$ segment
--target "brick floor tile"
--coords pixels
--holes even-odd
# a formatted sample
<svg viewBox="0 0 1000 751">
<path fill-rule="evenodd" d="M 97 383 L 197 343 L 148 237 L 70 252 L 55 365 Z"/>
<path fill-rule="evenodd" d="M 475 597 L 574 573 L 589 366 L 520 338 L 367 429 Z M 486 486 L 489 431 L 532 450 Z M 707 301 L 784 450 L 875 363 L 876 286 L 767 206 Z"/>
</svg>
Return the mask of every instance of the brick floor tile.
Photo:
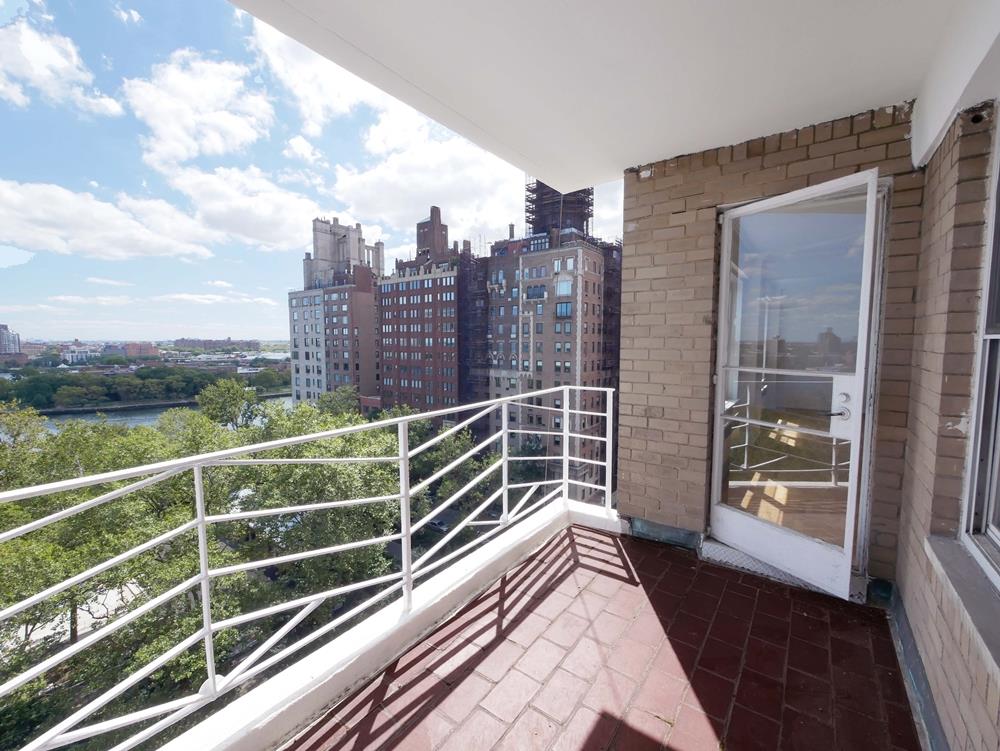
<svg viewBox="0 0 1000 751">
<path fill-rule="evenodd" d="M 655 648 L 663 641 L 666 633 L 666 627 L 652 610 L 646 610 L 639 615 L 625 631 L 625 635 L 629 638 Z"/>
<path fill-rule="evenodd" d="M 442 751 L 470 751 L 470 749 L 489 749 L 495 744 L 506 730 L 506 725 L 481 709 L 477 709 L 465 722 L 451 734 L 445 744 L 441 747 Z"/>
<path fill-rule="evenodd" d="M 586 707 L 581 707 L 565 726 L 552 747 L 553 751 L 593 751 L 606 748 L 615 732 L 618 723 L 616 719 L 597 713 Z"/>
<path fill-rule="evenodd" d="M 726 584 L 725 595 L 736 595 L 754 600 L 759 592 L 754 588 L 741 583 L 736 579 L 729 579 Z"/>
<path fill-rule="evenodd" d="M 830 631 L 828 622 L 808 615 L 793 611 L 790 618 L 791 636 L 824 648 L 829 646 Z"/>
<path fill-rule="evenodd" d="M 783 688 L 781 683 L 775 679 L 745 668 L 741 674 L 737 689 L 736 700 L 738 704 L 777 721 L 781 718 L 782 706 Z"/>
<path fill-rule="evenodd" d="M 778 594 L 767 592 L 761 592 L 758 596 L 756 604 L 756 611 L 774 617 L 784 620 L 788 620 L 791 610 L 791 598 Z"/>
<path fill-rule="evenodd" d="M 833 727 L 814 718 L 786 708 L 782 716 L 782 723 L 781 746 L 782 751 L 816 751 L 820 749 L 828 748 L 833 745 L 834 735 Z"/>
<path fill-rule="evenodd" d="M 506 723 L 512 723 L 535 695 L 541 686 L 539 682 L 516 670 L 511 670 L 498 682 L 480 703 L 482 707 Z"/>
<path fill-rule="evenodd" d="M 547 748 L 559 731 L 559 726 L 551 720 L 530 707 L 518 719 L 503 738 L 497 747 L 497 751 L 542 751 Z M 466 751 L 480 751 L 477 749 L 469 749 Z"/>
<path fill-rule="evenodd" d="M 840 751 L 882 751 L 889 747 L 888 727 L 885 723 L 839 707 L 836 713 L 836 748 Z"/>
<path fill-rule="evenodd" d="M 562 664 L 562 668 L 588 681 L 592 680 L 599 670 L 606 662 L 610 653 L 608 647 L 588 637 L 584 637 L 570 650 Z"/>
<path fill-rule="evenodd" d="M 458 683 L 464 676 L 475 668 L 482 657 L 483 653 L 479 646 L 471 643 L 455 641 L 446 649 L 441 651 L 441 655 L 432 668 L 433 673 L 450 684 Z"/>
<path fill-rule="evenodd" d="M 722 746 L 722 724 L 704 713 L 690 706 L 683 706 L 680 710 L 672 730 L 667 739 L 667 747 L 672 751 L 718 751 Z"/>
<path fill-rule="evenodd" d="M 570 647 L 575 643 L 588 627 L 589 621 L 567 611 L 559 615 L 545 632 L 545 637 L 558 645 L 565 647 Z"/>
<path fill-rule="evenodd" d="M 743 663 L 744 650 L 739 647 L 710 637 L 703 646 L 698 662 L 698 667 L 732 680 L 737 678 Z"/>
<path fill-rule="evenodd" d="M 789 640 L 788 655 L 788 666 L 824 679 L 830 680 L 830 655 L 827 649 L 794 637 Z"/>
<path fill-rule="evenodd" d="M 583 590 L 574 598 L 574 602 L 567 607 L 567 611 L 581 617 L 588 621 L 592 621 L 605 611 L 609 599 L 589 590 Z"/>
<path fill-rule="evenodd" d="M 553 591 L 548 591 L 535 603 L 534 612 L 544 618 L 551 620 L 555 620 L 572 602 L 572 598 L 559 592 Z"/>
<path fill-rule="evenodd" d="M 605 598 L 612 598 L 619 590 L 624 585 L 619 573 L 617 576 L 608 574 L 598 574 L 591 582 L 588 586 L 588 589 Z"/>
<path fill-rule="evenodd" d="M 833 636 L 831 640 L 831 655 L 833 667 L 871 677 L 875 676 L 875 667 L 871 650 L 865 645 L 861 645 Z"/>
<path fill-rule="evenodd" d="M 882 698 L 886 702 L 904 705 L 908 705 L 908 698 L 901 674 L 897 665 L 891 668 L 878 666 L 876 670 Z"/>
<path fill-rule="evenodd" d="M 607 612 L 601 612 L 593 621 L 589 631 L 598 641 L 608 645 L 612 645 L 616 643 L 630 624 L 630 621 Z"/>
<path fill-rule="evenodd" d="M 671 640 L 677 640 L 699 648 L 708 635 L 711 621 L 681 611 L 676 616 L 667 632 Z"/>
<path fill-rule="evenodd" d="M 648 594 L 648 601 L 649 605 L 645 612 L 651 612 L 662 622 L 667 623 L 675 617 L 683 601 L 683 596 L 674 594 L 660 590 L 654 590 Z"/>
<path fill-rule="evenodd" d="M 494 682 L 498 682 L 513 666 L 525 652 L 523 648 L 511 641 L 503 641 L 488 650 L 482 652 L 481 658 L 474 667 L 477 672 Z"/>
<path fill-rule="evenodd" d="M 716 719 L 723 720 L 727 717 L 735 695 L 735 683 L 729 680 L 703 670 L 696 670 L 690 679 L 691 689 L 686 693 L 683 702 L 688 705 L 699 709 Z"/>
<path fill-rule="evenodd" d="M 336 738 L 322 746 L 323 751 L 334 750 L 338 751 L 357 750 L 377 748 L 386 743 L 401 727 L 397 720 L 387 712 L 381 709 L 370 713 L 361 718 Z"/>
<path fill-rule="evenodd" d="M 754 612 L 755 604 L 754 598 L 728 591 L 721 596 L 719 604 L 719 612 L 747 621 L 751 620 Z"/>
<path fill-rule="evenodd" d="M 831 634 L 838 639 L 866 647 L 870 646 L 871 635 L 869 622 L 860 618 L 855 614 L 838 610 L 834 610 L 829 613 Z"/>
<path fill-rule="evenodd" d="M 539 638 L 533 643 L 516 663 L 517 668 L 526 674 L 539 681 L 543 681 L 567 654 L 567 650 L 543 638 Z"/>
<path fill-rule="evenodd" d="M 633 701 L 633 706 L 651 713 L 668 722 L 672 722 L 684 693 L 688 687 L 688 682 L 658 671 L 651 671 L 638 690 Z"/>
<path fill-rule="evenodd" d="M 649 602 L 643 589 L 639 587 L 622 586 L 609 601 L 605 611 L 631 621 L 638 613 Z"/>
<path fill-rule="evenodd" d="M 583 700 L 584 705 L 599 712 L 604 712 L 618 717 L 622 716 L 637 686 L 637 682 L 609 668 L 602 668 L 593 679 L 592 684 Z"/>
<path fill-rule="evenodd" d="M 332 712 L 332 717 L 346 725 L 353 724 L 356 720 L 365 716 L 370 712 L 378 710 L 382 702 L 390 692 L 390 681 L 383 676 L 379 676 L 336 707 Z"/>
<path fill-rule="evenodd" d="M 607 662 L 608 666 L 635 680 L 639 680 L 649 666 L 655 652 L 652 647 L 625 636 L 619 640 L 611 650 Z"/>
<path fill-rule="evenodd" d="M 891 638 L 879 636 L 873 636 L 872 641 L 872 650 L 875 663 L 879 666 L 892 668 L 898 666 L 898 658 Z M 888 629 L 884 630 L 888 635 Z"/>
<path fill-rule="evenodd" d="M 888 722 L 888 728 L 891 742 L 896 747 L 905 751 L 919 751 L 921 747 L 916 730 L 912 713 L 907 707 L 897 705 L 887 704 L 884 709 Z"/>
<path fill-rule="evenodd" d="M 611 748 L 615 751 L 659 751 L 664 748 L 664 739 L 672 726 L 655 715 L 639 709 L 630 709 L 623 719 L 612 742 Z"/>
<path fill-rule="evenodd" d="M 727 580 L 721 577 L 700 570 L 693 579 L 691 587 L 692 591 L 721 597 L 726 588 Z"/>
<path fill-rule="evenodd" d="M 471 673 L 458 683 L 438 705 L 438 709 L 455 723 L 461 723 L 490 691 L 493 684 L 477 674 Z"/>
<path fill-rule="evenodd" d="M 750 632 L 750 621 L 719 611 L 716 615 L 710 628 L 710 636 L 714 638 L 741 648 L 746 641 L 747 637 Z"/>
<path fill-rule="evenodd" d="M 415 676 L 407 683 L 400 686 L 398 690 L 391 693 L 383 700 L 382 708 L 398 719 L 404 720 L 421 712 L 424 708 L 436 706 L 450 693 L 450 686 L 430 671 L 426 671 L 419 676 Z"/>
<path fill-rule="evenodd" d="M 661 672 L 679 679 L 686 681 L 694 671 L 699 652 L 698 648 L 678 641 L 668 640 L 660 648 L 653 660 L 651 671 Z"/>
<path fill-rule="evenodd" d="M 561 669 L 557 669 L 534 698 L 531 703 L 538 709 L 558 722 L 563 723 L 570 717 L 577 704 L 588 689 L 589 684 L 576 676 Z"/>
<path fill-rule="evenodd" d="M 787 656 L 787 650 L 783 647 L 758 639 L 750 638 L 747 643 L 745 653 L 745 665 L 755 671 L 762 674 L 778 680 L 783 680 Z"/>
<path fill-rule="evenodd" d="M 831 722 L 833 703 L 833 692 L 831 684 L 816 677 L 789 668 L 786 675 L 785 690 L 785 705 L 801 713 L 806 714 L 827 723 Z"/>
<path fill-rule="evenodd" d="M 533 613 L 528 613 L 521 616 L 516 620 L 510 623 L 505 629 L 506 638 L 523 647 L 528 648 L 550 625 L 550 621 Z"/>
<path fill-rule="evenodd" d="M 690 589 L 693 580 L 693 576 L 683 576 L 671 571 L 660 580 L 655 589 L 674 595 L 686 595 Z"/>
<path fill-rule="evenodd" d="M 684 598 L 680 607 L 681 612 L 691 614 L 710 621 L 713 617 L 719 605 L 719 596 L 717 595 L 694 591 L 690 591 Z"/>
<path fill-rule="evenodd" d="M 753 637 L 781 646 L 787 646 L 789 635 L 789 625 L 788 621 L 768 615 L 759 611 L 754 614 L 750 632 Z"/>
<path fill-rule="evenodd" d="M 431 751 L 441 745 L 447 736 L 453 731 L 454 727 L 447 719 L 434 710 L 417 723 L 406 727 L 401 730 L 390 739 L 389 746 L 396 751 Z"/>
<path fill-rule="evenodd" d="M 848 672 L 837 668 L 832 672 L 834 700 L 836 706 L 846 708 L 877 719 L 884 719 L 877 680 L 860 674 Z"/>
<path fill-rule="evenodd" d="M 776 722 L 753 712 L 741 706 L 735 706 L 727 728 L 724 747 L 728 751 L 773 751 L 778 748 L 781 726 Z"/>
</svg>

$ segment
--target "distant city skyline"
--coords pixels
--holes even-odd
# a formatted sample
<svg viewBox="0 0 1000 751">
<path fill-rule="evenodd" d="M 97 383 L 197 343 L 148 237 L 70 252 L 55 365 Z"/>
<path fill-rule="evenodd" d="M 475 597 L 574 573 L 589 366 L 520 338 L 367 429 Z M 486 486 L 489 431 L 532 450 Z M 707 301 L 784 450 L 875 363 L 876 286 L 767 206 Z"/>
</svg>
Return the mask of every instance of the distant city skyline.
<svg viewBox="0 0 1000 751">
<path fill-rule="evenodd" d="M 387 268 L 415 249 L 414 226 L 430 204 L 447 212 L 454 237 L 469 237 L 478 252 L 507 235 L 508 222 L 522 229 L 525 175 L 221 0 L 179 0 L 173 3 L 101 0 L 83 7 L 68 0 L 6 0 L 0 4 L 0 293 L 0 318 L 27 340 L 167 340 L 182 337 L 283 339 L 287 337 L 286 292 L 299 284 L 295 261 L 310 244 L 309 223 L 318 216 L 362 223 L 368 241 L 384 241 Z M 621 181 L 597 187 L 593 233 L 613 239 L 621 233 Z"/>
</svg>

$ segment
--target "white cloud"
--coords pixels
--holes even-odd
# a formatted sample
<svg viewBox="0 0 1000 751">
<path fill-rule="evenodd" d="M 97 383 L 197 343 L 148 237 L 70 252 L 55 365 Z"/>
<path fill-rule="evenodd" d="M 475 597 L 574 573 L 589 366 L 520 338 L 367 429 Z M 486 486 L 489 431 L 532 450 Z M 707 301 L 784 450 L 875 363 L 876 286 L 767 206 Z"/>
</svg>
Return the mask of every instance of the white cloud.
<svg viewBox="0 0 1000 751">
<path fill-rule="evenodd" d="M 0 244 L 7 244 L 26 251 L 47 251 L 65 255 L 74 254 L 98 259 L 115 260 L 154 256 L 189 257 L 208 257 L 213 255 L 204 243 L 219 235 L 199 226 L 197 222 L 166 202 L 135 199 L 123 194 L 118 196 L 115 203 L 100 200 L 89 193 L 75 193 L 57 185 L 44 183 L 22 183 L 0 179 Z"/>
<path fill-rule="evenodd" d="M 300 134 L 289 139 L 285 148 L 282 153 L 286 158 L 293 159 L 298 159 L 308 163 L 321 163 L 324 161 L 321 153 L 306 139 Z"/>
<path fill-rule="evenodd" d="M 142 17 L 137 10 L 129 8 L 123 8 L 118 2 L 113 7 L 113 11 L 120 21 L 126 25 L 130 23 L 137 24 L 142 21 Z"/>
<path fill-rule="evenodd" d="M 92 277 L 86 277 L 85 282 L 96 285 L 118 287 L 130 287 L 135 285 L 125 281 L 101 277 Z"/>
<path fill-rule="evenodd" d="M 35 304 L 22 304 L 0 305 L 0 312 L 7 313 L 40 312 L 51 312 L 62 311 L 65 309 L 50 305 L 37 303 Z"/>
<path fill-rule="evenodd" d="M 45 101 L 55 104 L 70 104 L 82 112 L 95 115 L 117 116 L 123 113 L 121 105 L 114 99 L 103 94 L 93 86 L 94 76 L 83 61 L 75 44 L 70 38 L 54 33 L 44 33 L 33 27 L 25 17 L 19 17 L 13 22 L 0 28 L 0 98 L 18 107 L 27 107 L 31 100 L 29 90 L 37 91 Z"/>
<path fill-rule="evenodd" d="M 234 287 L 231 283 L 221 280 L 212 280 L 204 282 L 205 285 L 210 286 L 227 289 Z"/>
<path fill-rule="evenodd" d="M 256 297 L 237 292 L 228 294 L 198 293 L 171 293 L 154 296 L 152 301 L 175 303 L 179 302 L 200 305 L 233 304 L 260 304 L 270 306 L 277 306 L 277 302 L 269 298 L 263 297 Z"/>
<path fill-rule="evenodd" d="M 100 187 L 100 184 L 95 180 L 89 180 L 87 185 L 93 189 L 96 189 Z"/>
<path fill-rule="evenodd" d="M 592 235 L 610 241 L 623 238 L 623 180 L 616 180 L 596 186 L 594 200 L 594 216 L 592 224 Z"/>
<path fill-rule="evenodd" d="M 274 112 L 265 92 L 249 88 L 245 79 L 250 72 L 247 67 L 230 61 L 212 61 L 191 49 L 180 49 L 171 54 L 168 62 L 154 65 L 150 79 L 126 79 L 123 88 L 128 103 L 138 118 L 146 124 L 152 134 L 143 139 L 145 162 L 162 171 L 201 155 L 218 156 L 244 149 L 266 135 L 274 119 Z"/>
<path fill-rule="evenodd" d="M 8 268 L 24 264 L 30 261 L 34 256 L 34 254 L 16 247 L 0 245 L 0 268 Z"/>
<path fill-rule="evenodd" d="M 303 120 L 303 130 L 306 136 L 317 137 L 327 122 L 350 112 L 359 104 L 381 107 L 394 100 L 382 91 L 329 61 L 298 42 L 288 37 L 255 18 L 249 43 L 260 59 L 281 82 L 296 102 Z"/>
<path fill-rule="evenodd" d="M 48 297 L 50 301 L 69 305 L 104 306 L 122 306 L 131 304 L 135 302 L 134 298 L 125 295 L 109 296 L 91 296 L 69 295 L 57 295 Z"/>
</svg>

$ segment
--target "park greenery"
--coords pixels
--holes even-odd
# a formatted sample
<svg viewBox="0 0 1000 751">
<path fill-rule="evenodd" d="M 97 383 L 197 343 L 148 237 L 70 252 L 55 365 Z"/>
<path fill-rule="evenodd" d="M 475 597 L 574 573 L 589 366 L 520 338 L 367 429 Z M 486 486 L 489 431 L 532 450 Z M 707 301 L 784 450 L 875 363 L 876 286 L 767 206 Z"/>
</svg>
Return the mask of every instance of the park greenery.
<svg viewBox="0 0 1000 751">
<path fill-rule="evenodd" d="M 48 431 L 36 409 L 17 401 L 0 402 L 0 491 L 364 423 L 355 390 L 349 386 L 324 396 L 316 405 L 300 404 L 293 409 L 260 401 L 242 380 L 220 380 L 200 388 L 199 410 L 175 409 L 165 412 L 154 427 L 130 427 L 104 422 L 67 421 L 56 434 Z M 194 518 L 193 472 L 183 472 L 0 545 L 0 609 L 5 608 Z M 0 684 L 197 573 L 198 539 L 192 530 L 89 579 L 0 624 Z M 0 750 L 18 748 L 202 627 L 200 592 L 196 585 L 0 700 Z M 395 494 L 399 482 L 396 462 L 377 463 L 289 464 L 208 467 L 203 471 L 206 512 L 212 514 Z M 392 534 L 399 531 L 399 503 L 391 502 L 272 515 L 208 525 L 209 565 L 218 567 Z M 399 570 L 399 560 L 384 543 L 212 579 L 212 618 L 217 620 Z M 90 724 L 198 692 L 206 675 L 205 654 L 200 641 L 84 722 Z M 261 456 L 283 458 L 398 455 L 396 425 L 271 450 Z M 294 610 L 216 633 L 216 668 L 221 675 L 228 672 L 293 615 Z M 132 481 L 0 504 L 0 530 L 9 530 Z M 496 461 L 496 454 L 483 450 L 411 500 L 415 520 Z M 417 483 L 475 446 L 473 435 L 465 429 L 437 443 L 411 461 L 411 483 Z M 374 593 L 371 588 L 327 600 L 295 628 L 281 645 L 296 640 Z M 463 517 L 499 486 L 496 472 L 455 505 Z M 73 748 L 106 749 L 131 733 L 120 731 L 74 744 Z M 425 419 L 410 422 L 411 448 L 435 435 L 436 427 Z M 413 540 L 418 553 L 433 544 L 441 535 L 427 527 Z M 466 528 L 448 550 L 473 538 Z M 380 417 L 408 414 L 399 408 Z"/>
<path fill-rule="evenodd" d="M 22 368 L 16 380 L 0 380 L 0 401 L 17 401 L 23 405 L 39 409 L 92 406 L 97 408 L 108 405 L 192 399 L 207 386 L 218 381 L 232 378 L 231 374 L 214 371 L 176 366 L 155 365 L 119 373 L 81 372 L 77 373 L 50 369 Z M 289 375 L 273 369 L 265 369 L 248 376 L 241 382 L 263 392 L 288 387 Z"/>
</svg>

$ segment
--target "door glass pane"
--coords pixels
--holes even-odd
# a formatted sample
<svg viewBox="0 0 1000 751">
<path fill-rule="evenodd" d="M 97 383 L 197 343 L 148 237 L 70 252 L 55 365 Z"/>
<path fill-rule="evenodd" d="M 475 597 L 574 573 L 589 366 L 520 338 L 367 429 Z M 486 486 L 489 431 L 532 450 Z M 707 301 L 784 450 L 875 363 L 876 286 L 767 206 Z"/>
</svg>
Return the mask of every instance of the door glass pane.
<svg viewBox="0 0 1000 751">
<path fill-rule="evenodd" d="M 723 425 L 727 462 L 724 468 L 722 503 L 766 521 L 840 547 L 843 541 L 847 509 L 851 441 L 811 435 L 787 427 L 762 427 L 726 418 Z"/>
<path fill-rule="evenodd" d="M 727 365 L 835 372 L 853 372 L 856 368 L 867 192 L 865 185 L 838 193 L 736 218 L 732 222 L 730 284 L 731 327 L 727 358 Z"/>
<path fill-rule="evenodd" d="M 830 413 L 833 396 L 833 378 L 826 376 L 768 373 L 733 369 L 726 371 L 726 398 L 724 416 L 736 418 L 745 418 L 777 424 L 829 432 L 831 419 Z"/>
</svg>

